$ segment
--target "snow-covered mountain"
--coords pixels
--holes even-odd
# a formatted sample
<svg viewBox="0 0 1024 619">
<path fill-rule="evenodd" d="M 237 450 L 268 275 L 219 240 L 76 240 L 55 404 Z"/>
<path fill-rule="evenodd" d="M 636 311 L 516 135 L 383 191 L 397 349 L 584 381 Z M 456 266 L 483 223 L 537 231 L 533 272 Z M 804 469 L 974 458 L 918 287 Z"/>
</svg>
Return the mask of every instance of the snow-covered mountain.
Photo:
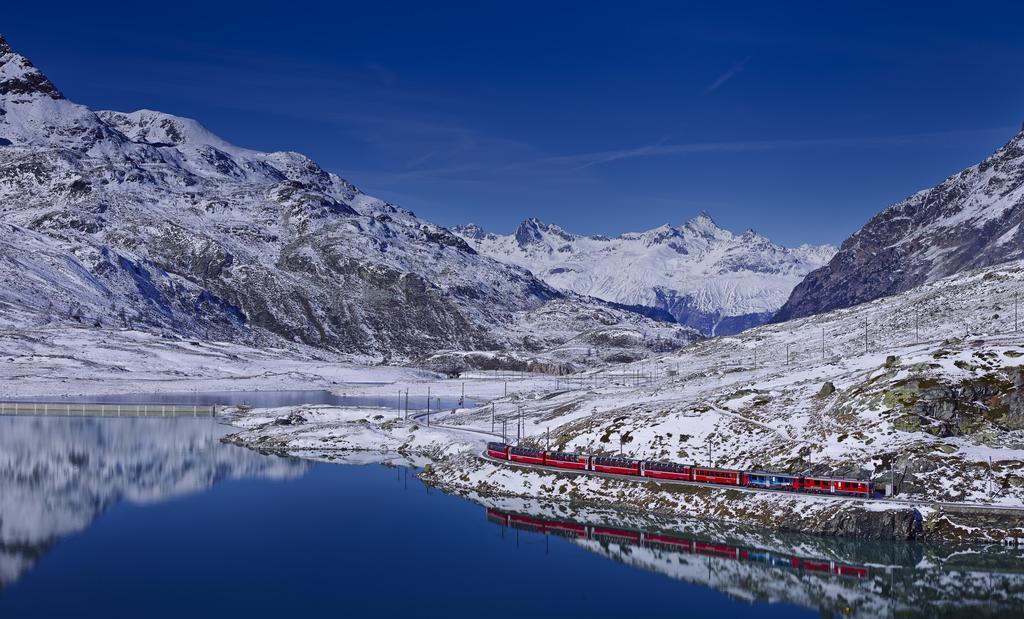
<svg viewBox="0 0 1024 619">
<path fill-rule="evenodd" d="M 481 256 L 458 236 L 401 208 L 370 196 L 296 152 L 257 152 L 225 142 L 193 120 L 148 110 L 126 113 L 91 110 L 68 100 L 47 77 L 0 38 L 0 229 L 6 240 L 0 251 L 0 322 L 14 327 L 61 321 L 171 332 L 182 336 L 280 343 L 281 339 L 382 360 L 414 358 L 438 349 L 497 350 L 521 347 L 526 334 L 545 344 L 545 337 L 520 324 L 520 317 L 554 300 L 568 301 L 585 316 L 600 303 L 554 290 L 525 270 Z M 602 315 L 635 326 L 650 320 L 605 306 Z"/>
<path fill-rule="evenodd" d="M 512 235 L 489 234 L 474 224 L 454 228 L 476 251 L 507 263 L 525 267 L 554 288 L 584 294 L 626 305 L 649 307 L 667 311 L 680 323 L 694 327 L 708 335 L 732 334 L 763 323 L 783 304 L 794 286 L 809 272 L 828 262 L 836 249 L 828 245 L 785 248 L 750 229 L 738 235 L 720 227 L 704 212 L 680 226 L 665 225 L 645 232 L 625 234 L 615 237 L 577 235 L 533 218 L 525 220 Z"/>
<path fill-rule="evenodd" d="M 1024 134 L 1023 130 L 983 162 L 950 177 L 935 187 L 921 191 L 883 210 L 846 241 L 828 264 L 810 274 L 795 290 L 773 320 L 782 321 L 850 306 L 899 293 L 958 272 L 1017 259 L 1024 255 Z"/>
</svg>

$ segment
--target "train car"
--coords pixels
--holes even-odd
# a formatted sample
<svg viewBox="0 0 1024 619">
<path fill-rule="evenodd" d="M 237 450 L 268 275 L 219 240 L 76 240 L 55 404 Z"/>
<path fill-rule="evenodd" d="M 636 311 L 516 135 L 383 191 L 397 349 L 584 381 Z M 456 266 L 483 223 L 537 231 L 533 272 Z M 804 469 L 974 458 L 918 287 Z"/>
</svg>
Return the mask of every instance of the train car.
<svg viewBox="0 0 1024 619">
<path fill-rule="evenodd" d="M 583 470 L 587 470 L 589 463 L 589 456 L 570 453 L 545 451 L 546 465 L 561 468 Z"/>
<path fill-rule="evenodd" d="M 834 493 L 834 479 L 823 477 L 803 477 L 800 481 L 800 486 L 805 492 L 820 493 Z"/>
<path fill-rule="evenodd" d="M 507 444 L 494 442 L 487 442 L 486 453 L 493 458 L 508 459 L 508 450 L 509 448 Z"/>
<path fill-rule="evenodd" d="M 768 551 L 759 550 L 757 551 L 747 551 L 747 558 L 749 561 L 763 564 L 769 567 L 778 568 L 787 568 L 792 567 L 792 562 L 790 558 L 772 553 Z"/>
<path fill-rule="evenodd" d="M 775 490 L 800 490 L 800 477 L 782 474 L 763 472 L 743 472 L 743 485 L 751 487 L 761 488 Z"/>
<path fill-rule="evenodd" d="M 508 451 L 508 459 L 512 461 L 526 463 L 544 465 L 545 463 L 544 451 L 539 449 L 526 448 L 520 447 L 510 447 Z"/>
<path fill-rule="evenodd" d="M 835 566 L 833 571 L 836 575 L 848 577 L 853 577 L 862 579 L 868 577 L 869 573 L 868 568 L 840 564 Z"/>
<path fill-rule="evenodd" d="M 642 475 L 648 477 L 659 479 L 681 480 L 692 481 L 692 470 L 689 466 L 673 463 L 669 463 L 650 461 L 643 462 Z"/>
<path fill-rule="evenodd" d="M 832 573 L 832 566 L 831 562 L 818 560 L 806 559 L 802 559 L 800 562 L 800 569 L 811 572 L 820 573 Z"/>
<path fill-rule="evenodd" d="M 595 456 L 591 458 L 591 470 L 600 472 L 640 476 L 640 461 L 618 457 Z"/>
<path fill-rule="evenodd" d="M 594 527 L 592 530 L 595 538 L 621 542 L 623 541 L 638 544 L 642 541 L 643 537 L 642 533 L 638 532 L 606 527 Z"/>
<path fill-rule="evenodd" d="M 496 524 L 503 526 L 508 526 L 508 515 L 494 508 L 487 508 L 486 512 L 488 520 Z"/>
<path fill-rule="evenodd" d="M 737 470 L 710 468 L 695 467 L 693 470 L 693 481 L 699 482 L 740 486 L 742 481 L 742 471 Z"/>
<path fill-rule="evenodd" d="M 570 522 L 553 521 L 548 523 L 547 527 L 547 531 L 553 534 L 565 537 L 584 539 L 588 537 L 587 526 Z"/>
<path fill-rule="evenodd" d="M 654 534 L 646 534 L 644 542 L 649 545 L 655 547 L 674 550 L 682 552 L 693 552 L 693 544 L 692 540 L 684 539 L 671 536 Z"/>
<path fill-rule="evenodd" d="M 723 558 L 735 559 L 739 560 L 744 558 L 742 549 L 727 545 L 710 542 L 706 542 L 694 541 L 694 552 L 698 554 Z"/>
<path fill-rule="evenodd" d="M 509 522 L 510 526 L 517 529 L 541 533 L 545 532 L 547 524 L 544 520 L 520 514 L 509 514 Z"/>
<path fill-rule="evenodd" d="M 873 491 L 873 484 L 869 481 L 841 479 L 833 479 L 835 493 L 869 497 Z"/>
</svg>

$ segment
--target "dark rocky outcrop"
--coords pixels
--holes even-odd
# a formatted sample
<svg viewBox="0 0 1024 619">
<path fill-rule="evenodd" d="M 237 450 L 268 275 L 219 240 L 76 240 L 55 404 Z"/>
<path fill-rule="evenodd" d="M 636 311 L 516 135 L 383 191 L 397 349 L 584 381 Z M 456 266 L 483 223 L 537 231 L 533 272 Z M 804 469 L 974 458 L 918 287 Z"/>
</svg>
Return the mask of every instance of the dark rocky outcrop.
<svg viewBox="0 0 1024 619">
<path fill-rule="evenodd" d="M 548 340 L 517 323 L 522 315 L 558 300 L 636 325 L 653 324 L 624 308 L 614 311 L 589 299 L 565 296 L 522 269 L 482 257 L 461 237 L 410 212 L 361 193 L 356 187 L 297 152 L 256 152 L 227 143 L 195 121 L 153 111 L 96 112 L 65 99 L 39 70 L 1 39 L 0 132 L 7 144 L 0 151 L 0 219 L 18 245 L 2 248 L 0 264 L 0 301 L 19 305 L 48 321 L 54 312 L 91 323 L 116 324 L 195 337 L 268 342 L 277 338 L 382 361 L 406 360 L 439 350 L 537 350 Z M 24 268 L 34 269 L 36 277 L 21 277 Z"/>
<path fill-rule="evenodd" d="M 883 210 L 843 243 L 838 252 L 827 265 L 810 273 L 793 291 L 786 303 L 772 319 L 777 322 L 821 313 L 862 303 L 901 292 L 955 273 L 1021 258 L 1024 254 L 1024 155 L 1024 134 L 1023 130 L 983 162 L 949 178 L 934 188 L 920 192 Z"/>
</svg>

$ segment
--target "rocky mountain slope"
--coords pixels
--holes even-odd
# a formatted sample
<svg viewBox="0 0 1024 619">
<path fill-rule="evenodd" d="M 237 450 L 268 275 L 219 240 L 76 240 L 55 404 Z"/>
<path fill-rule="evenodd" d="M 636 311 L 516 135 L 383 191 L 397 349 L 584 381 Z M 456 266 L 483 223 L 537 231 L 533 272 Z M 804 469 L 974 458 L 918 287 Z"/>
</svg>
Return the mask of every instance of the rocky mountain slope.
<svg viewBox="0 0 1024 619">
<path fill-rule="evenodd" d="M 644 306 L 668 312 L 678 322 L 698 329 L 706 335 L 729 335 L 765 322 L 782 305 L 794 286 L 809 272 L 823 265 L 835 251 L 830 245 L 783 248 L 751 229 L 737 235 L 718 226 L 705 212 L 678 227 L 666 225 L 640 233 L 630 233 L 615 237 L 573 235 L 559 227 L 530 218 L 522 223 L 513 235 L 488 234 L 473 224 L 452 229 L 480 253 L 528 269 L 551 286 L 631 306 Z"/>
<path fill-rule="evenodd" d="M 584 314 L 601 304 L 552 289 L 523 269 L 482 257 L 458 236 L 403 209 L 370 196 L 296 152 L 256 152 L 225 142 L 192 120 L 147 110 L 129 113 L 94 111 L 69 101 L 44 74 L 0 38 L 0 230 L 7 241 L 0 249 L 0 319 L 6 326 L 34 326 L 56 322 L 136 328 L 203 339 L 238 339 L 254 343 L 296 342 L 380 361 L 410 359 L 438 349 L 495 350 L 522 348 L 525 335 L 537 335 L 518 318 L 554 300 L 570 303 Z M 601 311 L 626 325 L 643 326 L 650 321 L 606 306 Z"/>
<path fill-rule="evenodd" d="M 1024 517 L 1017 511 L 947 509 L 936 501 L 1019 508 L 1024 506 L 1024 377 L 1024 331 L 1015 331 L 1013 297 L 1024 282 L 1024 260 L 958 274 L 901 294 L 846 309 L 751 329 L 735 336 L 713 338 L 681 350 L 631 364 L 590 370 L 564 380 L 528 383 L 475 409 L 437 417 L 431 430 L 440 434 L 439 425 L 490 432 L 492 415 L 524 445 L 597 454 L 624 453 L 630 457 L 809 475 L 827 474 L 873 480 L 880 488 L 892 483 L 901 503 L 878 500 L 867 504 L 791 494 L 755 494 L 671 488 L 523 470 L 486 463 L 475 457 L 481 445 L 464 432 L 427 436 L 410 424 L 345 419 L 324 409 L 303 422 L 282 425 L 265 418 L 233 439 L 244 445 L 273 445 L 284 450 L 345 444 L 347 448 L 410 448 L 437 459 L 427 478 L 442 487 L 672 514 L 686 514 L 781 529 L 866 538 L 919 537 L 983 540 L 1024 539 Z"/>
<path fill-rule="evenodd" d="M 795 289 L 773 320 L 781 321 L 850 306 L 904 291 L 958 272 L 1024 257 L 1024 151 L 1024 134 L 1023 130 L 1006 144 L 982 162 L 950 177 L 935 187 L 921 191 L 883 210 L 846 241 L 828 264 L 810 274 Z"/>
</svg>

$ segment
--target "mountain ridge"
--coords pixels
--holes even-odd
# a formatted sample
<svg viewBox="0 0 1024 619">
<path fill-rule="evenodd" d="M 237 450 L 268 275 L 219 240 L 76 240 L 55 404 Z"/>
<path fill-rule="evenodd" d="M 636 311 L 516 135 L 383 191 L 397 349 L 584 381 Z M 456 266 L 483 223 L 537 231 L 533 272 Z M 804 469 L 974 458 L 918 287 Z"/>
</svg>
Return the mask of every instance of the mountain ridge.
<svg viewBox="0 0 1024 619">
<path fill-rule="evenodd" d="M 835 249 L 828 245 L 802 245 L 793 249 L 779 246 L 751 228 L 738 235 L 718 226 L 707 212 L 703 211 L 680 226 L 667 224 L 642 232 L 627 232 L 615 237 L 574 234 L 555 224 L 548 224 L 534 217 L 524 220 L 512 235 L 489 234 L 474 223 L 451 229 L 479 252 L 500 261 L 526 268 L 554 288 L 583 294 L 630 306 L 643 306 L 670 313 L 677 322 L 696 328 L 706 335 L 731 334 L 767 321 L 805 274 L 827 261 Z"/>
<path fill-rule="evenodd" d="M 899 293 L 953 274 L 1021 258 L 1024 253 L 1024 132 L 1024 126 L 1021 131 L 983 161 L 947 178 L 936 186 L 918 192 L 882 210 L 845 241 L 829 263 L 811 273 L 797 286 L 772 321 L 778 322 L 851 306 Z"/>
<path fill-rule="evenodd" d="M 580 319 L 573 324 L 605 327 L 608 319 L 641 329 L 652 324 L 647 318 L 550 288 L 527 271 L 480 256 L 459 236 L 398 206 L 370 196 L 302 154 L 286 151 L 267 153 L 239 147 L 216 136 L 197 121 L 151 110 L 95 112 L 66 98 L 30 61 L 0 42 L 0 174 L 0 224 L 7 227 L 11 241 L 0 256 L 0 302 L 6 310 L 0 322 L 13 327 L 63 321 L 168 332 L 185 337 L 232 339 L 275 345 L 294 342 L 383 362 L 416 359 L 437 350 L 521 350 L 528 335 L 534 348 L 561 344 L 565 333 L 533 333 L 529 315 L 557 299 Z M 693 337 L 680 331 L 681 343 Z"/>
</svg>

